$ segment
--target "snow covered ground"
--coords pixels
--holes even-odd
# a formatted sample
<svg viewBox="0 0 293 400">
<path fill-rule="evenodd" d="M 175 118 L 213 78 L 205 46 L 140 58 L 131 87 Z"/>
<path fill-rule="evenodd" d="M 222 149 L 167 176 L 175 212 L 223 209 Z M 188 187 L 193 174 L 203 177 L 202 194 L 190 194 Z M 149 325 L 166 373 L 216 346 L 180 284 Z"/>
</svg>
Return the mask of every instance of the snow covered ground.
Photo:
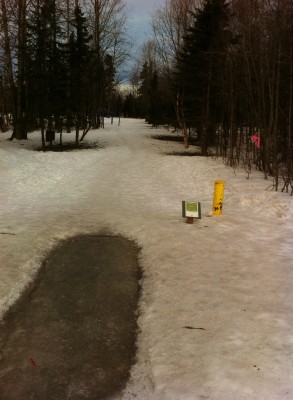
<svg viewBox="0 0 293 400">
<path fill-rule="evenodd" d="M 131 378 L 122 400 L 194 400 L 201 399 L 224 400 L 293 400 L 293 263 L 292 259 L 293 239 L 293 197 L 265 189 L 271 184 L 255 171 L 248 181 L 244 172 L 236 171 L 211 158 L 168 156 L 165 152 L 184 151 L 182 144 L 155 140 L 151 135 L 168 133 L 162 129 L 152 129 L 141 120 L 122 119 L 120 126 L 107 120 L 105 128 L 88 134 L 87 140 L 99 142 L 105 148 L 60 153 L 31 151 L 33 147 L 40 144 L 40 135 L 34 132 L 25 143 L 7 141 L 8 134 L 0 134 L 0 317 L 17 298 L 27 283 L 33 278 L 46 255 L 59 240 L 80 233 L 95 233 L 105 229 L 136 241 L 141 248 L 141 263 L 143 273 L 139 320 L 139 335 L 137 361 L 132 370 Z M 223 216 L 206 217 L 212 208 L 214 182 L 218 178 L 226 181 Z M 181 201 L 190 199 L 201 202 L 203 217 L 192 225 L 186 224 L 181 215 Z"/>
</svg>

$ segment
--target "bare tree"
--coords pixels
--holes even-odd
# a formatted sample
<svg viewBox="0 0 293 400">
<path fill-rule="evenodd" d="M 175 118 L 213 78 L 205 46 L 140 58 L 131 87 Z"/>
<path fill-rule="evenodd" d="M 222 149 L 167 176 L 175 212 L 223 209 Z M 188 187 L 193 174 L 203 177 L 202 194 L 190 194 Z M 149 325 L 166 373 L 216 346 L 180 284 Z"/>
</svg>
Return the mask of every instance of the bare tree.
<svg viewBox="0 0 293 400">
<path fill-rule="evenodd" d="M 292 3 L 288 0 L 251 0 L 247 1 L 241 0 L 233 0 L 232 4 L 235 23 L 240 39 L 238 68 L 243 69 L 242 85 L 238 83 L 241 92 L 246 98 L 243 109 L 247 109 L 246 119 L 245 123 L 251 127 L 251 131 L 255 130 L 261 137 L 261 146 L 257 154 L 256 163 L 264 172 L 265 176 L 273 175 L 275 179 L 275 189 L 277 190 L 279 183 L 280 160 L 283 156 L 286 141 L 285 136 L 291 141 L 292 131 L 288 128 L 292 119 L 292 108 L 290 112 L 290 104 L 292 104 L 292 96 L 290 75 L 290 68 L 292 68 L 292 57 L 290 47 L 292 43 Z"/>
<path fill-rule="evenodd" d="M 126 55 L 127 42 L 125 33 L 126 27 L 126 8 L 124 0 L 91 0 L 86 6 L 88 14 L 92 22 L 93 42 L 94 59 L 93 72 L 93 95 L 92 122 L 93 126 L 99 126 L 99 120 L 103 104 L 103 96 L 104 98 L 103 87 L 104 77 L 103 64 L 106 56 L 109 55 L 112 57 L 114 68 L 117 68 L 123 62 Z"/>
<path fill-rule="evenodd" d="M 1 0 L 1 12 L 2 22 L 1 26 L 2 34 L 2 38 L 4 57 L 4 70 L 7 77 L 9 92 L 9 102 L 12 106 L 12 113 L 14 120 L 16 117 L 16 94 L 15 90 L 16 90 L 14 81 L 13 68 L 12 57 L 11 44 L 11 40 L 9 30 L 9 26 L 7 4 L 7 0 Z M 4 103 L 4 97 L 3 100 Z"/>
<path fill-rule="evenodd" d="M 177 60 L 182 44 L 183 39 L 190 25 L 191 19 L 191 12 L 195 12 L 197 7 L 201 7 L 203 0 L 166 0 L 165 4 L 154 13 L 152 20 L 152 26 L 155 42 L 162 61 L 165 65 L 170 66 Z"/>
</svg>

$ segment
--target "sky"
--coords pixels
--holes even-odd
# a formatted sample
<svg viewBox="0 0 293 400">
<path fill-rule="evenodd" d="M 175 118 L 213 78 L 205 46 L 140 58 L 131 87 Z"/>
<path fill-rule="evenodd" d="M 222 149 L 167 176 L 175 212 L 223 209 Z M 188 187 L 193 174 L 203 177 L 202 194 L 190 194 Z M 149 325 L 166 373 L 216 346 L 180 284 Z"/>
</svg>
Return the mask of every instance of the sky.
<svg viewBox="0 0 293 400">
<path fill-rule="evenodd" d="M 126 389 L 116 400 L 293 400 L 293 262 L 292 258 L 293 238 L 293 196 L 271 190 L 272 180 L 264 180 L 262 172 L 253 172 L 248 180 L 244 170 L 230 168 L 219 159 L 200 157 L 182 157 L 169 154 L 185 151 L 181 143 L 154 140 L 153 135 L 176 135 L 162 128 L 153 129 L 142 120 L 122 119 L 119 127 L 116 118 L 112 126 L 107 118 L 104 129 L 90 131 L 85 139 L 87 143 L 97 143 L 103 148 L 59 153 L 34 151 L 42 145 L 40 132 L 30 133 L 26 142 L 7 141 L 12 132 L 0 133 L 0 316 L 17 300 L 27 284 L 32 282 L 50 251 L 62 240 L 80 234 L 92 235 L 102 231 L 124 236 L 136 242 L 141 251 L 139 258 L 142 274 L 138 318 L 137 356 Z M 182 216 L 182 200 L 201 202 L 202 218 L 189 225 Z M 225 180 L 223 215 L 211 216 L 215 180 Z M 74 141 L 74 134 L 63 134 L 63 142 Z M 38 354 L 39 366 L 47 356 Z M 197 148 L 191 147 L 186 152 L 194 152 Z"/>
<path fill-rule="evenodd" d="M 150 23 L 151 17 L 155 10 L 164 4 L 165 4 L 165 0 L 126 0 L 127 7 L 129 19 L 129 33 L 133 38 L 135 42 L 135 47 L 139 47 L 148 37 L 150 30 Z"/>
</svg>

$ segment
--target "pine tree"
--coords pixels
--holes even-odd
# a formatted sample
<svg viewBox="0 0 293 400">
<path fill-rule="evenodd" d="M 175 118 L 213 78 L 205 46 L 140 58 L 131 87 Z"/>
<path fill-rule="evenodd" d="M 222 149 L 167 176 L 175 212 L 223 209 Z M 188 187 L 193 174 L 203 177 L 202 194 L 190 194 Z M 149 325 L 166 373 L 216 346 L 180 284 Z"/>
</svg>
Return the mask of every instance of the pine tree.
<svg viewBox="0 0 293 400">
<path fill-rule="evenodd" d="M 159 83 L 160 81 L 158 72 L 156 68 L 152 62 L 145 62 L 142 69 L 140 76 L 141 82 L 139 89 L 139 106 L 144 115 L 146 121 L 154 125 L 154 126 L 158 126 L 163 120 L 163 112 L 161 106 L 161 97 Z"/>
<path fill-rule="evenodd" d="M 47 129 L 52 130 L 60 116 L 64 113 L 66 72 L 63 47 L 61 46 L 62 36 L 62 32 L 58 25 L 55 0 L 46 1 L 38 0 L 28 22 L 28 52 L 27 56 L 28 62 L 28 78 L 27 87 L 28 114 L 30 127 L 33 128 L 40 125 L 42 134 L 42 141 L 43 149 L 45 145 L 44 132 L 46 127 L 45 120 L 47 121 Z"/>
<path fill-rule="evenodd" d="M 113 95 L 114 83 L 115 74 L 116 70 L 114 66 L 113 58 L 110 54 L 106 54 L 104 61 L 104 103 L 108 105 L 108 111 L 112 111 L 111 107 L 112 105 L 112 99 Z"/>
<path fill-rule="evenodd" d="M 150 86 L 149 96 L 150 98 L 150 103 L 149 118 L 148 122 L 152 124 L 152 125 L 156 127 L 159 125 L 162 120 L 161 99 L 159 85 L 159 78 L 157 70 L 154 70 L 151 77 Z"/>
<path fill-rule="evenodd" d="M 198 11 L 197 14 L 193 14 L 193 24 L 189 29 L 180 55 L 178 64 L 177 81 L 179 88 L 182 118 L 185 124 L 189 127 L 195 128 L 199 137 L 203 154 L 207 154 L 207 146 L 213 144 L 215 135 L 215 125 L 221 102 L 220 94 L 219 78 L 223 73 L 226 50 L 230 42 L 229 21 L 229 12 L 227 0 L 206 0 L 203 9 Z"/>
<path fill-rule="evenodd" d="M 79 140 L 79 129 L 85 126 L 88 114 L 89 81 L 88 72 L 88 68 L 90 61 L 91 54 L 89 44 L 91 37 L 88 32 L 86 22 L 87 22 L 80 7 L 76 6 L 74 12 L 74 19 L 73 24 L 74 30 L 71 34 L 68 46 L 68 63 L 69 71 L 68 69 L 69 85 L 69 109 L 72 115 L 75 119 L 76 131 L 76 146 L 78 146 Z"/>
</svg>

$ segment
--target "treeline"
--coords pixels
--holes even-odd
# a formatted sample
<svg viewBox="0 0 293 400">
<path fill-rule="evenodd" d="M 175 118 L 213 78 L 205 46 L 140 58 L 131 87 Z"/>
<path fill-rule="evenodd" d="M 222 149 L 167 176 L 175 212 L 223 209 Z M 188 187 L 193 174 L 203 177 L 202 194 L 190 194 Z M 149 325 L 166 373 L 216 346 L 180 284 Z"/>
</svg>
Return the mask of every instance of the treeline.
<svg viewBox="0 0 293 400">
<path fill-rule="evenodd" d="M 292 109 L 293 89 L 293 0 L 166 0 L 165 5 L 157 10 L 153 18 L 153 39 L 145 44 L 142 52 L 141 59 L 133 73 L 133 84 L 137 93 L 128 95 L 129 110 L 139 116 L 144 115 L 152 125 L 165 124 L 174 125 L 182 130 L 187 148 L 190 134 L 196 136 L 203 155 L 213 154 L 224 157 L 231 166 L 243 165 L 249 174 L 254 167 L 264 172 L 265 177 L 274 176 L 274 188 L 292 192 L 293 185 Z"/>
<path fill-rule="evenodd" d="M 76 144 L 83 138 L 90 127 L 99 127 L 101 115 L 106 112 L 115 111 L 120 107 L 121 100 L 114 89 L 116 72 L 127 56 L 128 44 L 126 33 L 126 19 L 125 4 L 122 0 L 1 0 L 0 73 L 0 113 L 2 130 L 12 121 L 13 127 L 13 138 L 25 139 L 29 130 L 41 128 L 43 146 L 45 146 L 45 132 L 60 131 L 65 127 L 68 132 L 73 126 L 76 133 Z M 82 128 L 84 134 L 80 137 L 80 132 Z"/>
</svg>

